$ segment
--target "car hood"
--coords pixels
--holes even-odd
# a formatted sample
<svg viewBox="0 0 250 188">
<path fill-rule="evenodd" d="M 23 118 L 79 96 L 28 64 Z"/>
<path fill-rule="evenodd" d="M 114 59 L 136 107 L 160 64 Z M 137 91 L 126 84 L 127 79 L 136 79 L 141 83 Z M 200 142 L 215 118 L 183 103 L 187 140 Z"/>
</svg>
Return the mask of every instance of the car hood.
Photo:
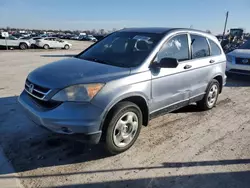
<svg viewBox="0 0 250 188">
<path fill-rule="evenodd" d="M 229 55 L 242 58 L 250 58 L 250 49 L 237 49 L 233 51 L 228 54 Z"/>
<path fill-rule="evenodd" d="M 52 63 L 46 65 L 36 69 L 29 74 L 28 80 L 40 86 L 53 89 L 60 89 L 72 85 L 76 84 L 99 83 L 103 83 L 126 76 L 126 75 L 130 74 L 130 68 L 125 68 L 108 65 L 90 61 L 80 59 L 76 58 L 68 58 Z"/>
</svg>

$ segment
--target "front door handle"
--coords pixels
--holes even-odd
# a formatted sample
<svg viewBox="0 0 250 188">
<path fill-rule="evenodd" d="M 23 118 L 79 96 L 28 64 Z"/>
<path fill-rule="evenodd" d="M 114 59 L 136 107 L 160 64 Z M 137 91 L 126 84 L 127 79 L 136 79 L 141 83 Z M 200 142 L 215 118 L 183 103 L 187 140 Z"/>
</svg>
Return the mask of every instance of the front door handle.
<svg viewBox="0 0 250 188">
<path fill-rule="evenodd" d="M 209 63 L 214 63 L 216 61 L 214 60 L 210 60 Z"/>
<path fill-rule="evenodd" d="M 189 69 L 193 66 L 189 65 L 186 65 L 185 64 L 184 69 Z"/>
</svg>

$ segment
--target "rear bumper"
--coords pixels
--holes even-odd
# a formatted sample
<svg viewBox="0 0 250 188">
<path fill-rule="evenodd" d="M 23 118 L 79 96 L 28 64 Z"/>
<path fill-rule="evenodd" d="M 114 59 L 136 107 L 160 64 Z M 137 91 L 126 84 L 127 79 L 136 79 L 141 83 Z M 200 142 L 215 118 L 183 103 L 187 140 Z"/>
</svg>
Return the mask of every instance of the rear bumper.
<svg viewBox="0 0 250 188">
<path fill-rule="evenodd" d="M 56 107 L 52 109 L 46 109 L 39 106 L 27 92 L 23 91 L 19 98 L 19 102 L 22 106 L 28 117 L 35 123 L 47 129 L 56 133 L 67 135 L 77 136 L 82 135 L 82 137 L 88 138 L 90 142 L 97 143 L 101 136 L 100 126 L 102 121 L 103 110 L 97 107 L 90 103 L 83 103 L 67 102 L 63 103 Z"/>
</svg>

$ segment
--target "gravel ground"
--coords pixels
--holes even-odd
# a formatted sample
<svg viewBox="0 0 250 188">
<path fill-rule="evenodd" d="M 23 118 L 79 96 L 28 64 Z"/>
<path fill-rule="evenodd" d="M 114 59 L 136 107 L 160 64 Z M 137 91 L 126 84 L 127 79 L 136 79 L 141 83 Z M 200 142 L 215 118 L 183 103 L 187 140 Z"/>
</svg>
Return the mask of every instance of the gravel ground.
<svg viewBox="0 0 250 188">
<path fill-rule="evenodd" d="M 214 109 L 206 112 L 202 112 L 192 105 L 177 111 L 151 120 L 149 126 L 142 129 L 139 139 L 131 149 L 124 153 L 116 156 L 108 156 L 101 145 L 92 146 L 66 139 L 42 129 L 32 123 L 28 120 L 17 102 L 17 97 L 23 89 L 25 79 L 28 73 L 37 67 L 78 53 L 91 43 L 73 41 L 73 48 L 69 50 L 56 50 L 0 51 L 0 143 L 5 153 L 17 172 L 23 186 L 32 188 L 37 187 L 120 187 L 141 187 L 196 188 L 200 187 L 205 188 L 250 188 L 250 77 L 229 76 L 228 82 Z M 11 179 L 13 175 L 3 172 Z"/>
</svg>

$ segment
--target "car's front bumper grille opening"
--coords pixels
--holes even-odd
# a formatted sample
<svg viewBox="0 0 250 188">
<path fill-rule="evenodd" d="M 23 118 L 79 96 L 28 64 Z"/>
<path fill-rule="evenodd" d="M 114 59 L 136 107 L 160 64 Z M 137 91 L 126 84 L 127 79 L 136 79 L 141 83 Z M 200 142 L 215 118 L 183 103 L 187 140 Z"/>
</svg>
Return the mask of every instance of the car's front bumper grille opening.
<svg viewBox="0 0 250 188">
<path fill-rule="evenodd" d="M 236 58 L 236 64 L 246 65 L 250 65 L 250 59 L 246 58 Z"/>
</svg>

